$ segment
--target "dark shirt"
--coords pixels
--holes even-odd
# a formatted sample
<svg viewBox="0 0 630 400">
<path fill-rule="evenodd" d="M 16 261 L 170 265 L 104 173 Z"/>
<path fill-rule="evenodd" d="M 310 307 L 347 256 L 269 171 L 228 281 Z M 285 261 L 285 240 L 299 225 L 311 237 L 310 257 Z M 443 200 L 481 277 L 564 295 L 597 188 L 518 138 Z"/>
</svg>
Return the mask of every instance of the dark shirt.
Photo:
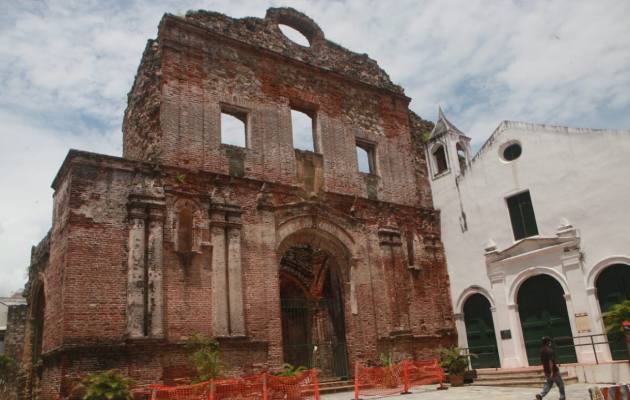
<svg viewBox="0 0 630 400">
<path fill-rule="evenodd" d="M 550 346 L 542 346 L 540 353 L 541 361 L 543 365 L 545 375 L 551 375 L 552 373 L 550 366 L 550 360 L 554 372 L 558 372 L 558 366 L 556 365 L 554 353 Z"/>
</svg>

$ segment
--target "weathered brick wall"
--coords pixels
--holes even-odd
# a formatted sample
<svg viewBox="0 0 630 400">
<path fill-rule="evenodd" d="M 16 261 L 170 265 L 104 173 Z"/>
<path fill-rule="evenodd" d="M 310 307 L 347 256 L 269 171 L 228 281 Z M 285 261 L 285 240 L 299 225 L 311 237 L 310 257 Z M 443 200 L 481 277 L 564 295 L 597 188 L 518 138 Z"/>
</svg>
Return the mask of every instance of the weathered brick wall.
<svg viewBox="0 0 630 400">
<path fill-rule="evenodd" d="M 8 307 L 7 324 L 7 329 L 5 335 L 5 354 L 15 360 L 20 361 L 23 352 L 25 328 L 27 319 L 27 307 L 24 303 L 23 305 L 12 305 Z"/>
<path fill-rule="evenodd" d="M 125 157 L 150 160 L 144 152 L 150 147 L 161 163 L 224 173 L 229 173 L 231 147 L 220 142 L 220 118 L 221 104 L 236 106 L 249 112 L 249 145 L 244 151 L 244 176 L 296 185 L 296 165 L 291 136 L 290 106 L 297 106 L 312 110 L 316 116 L 319 153 L 323 154 L 325 191 L 368 197 L 364 175 L 357 173 L 356 137 L 376 144 L 378 199 L 409 205 L 423 201 L 413 189 L 417 186 L 408 110 L 409 100 L 373 61 L 318 37 L 308 49 L 294 44 L 281 35 L 274 18 L 235 20 L 216 13 L 189 13 L 186 19 L 168 15 L 161 22 L 158 39 L 148 44 L 130 99 L 125 121 Z M 147 116 L 156 114 L 156 101 L 160 103 L 159 118 L 146 125 Z"/>
<path fill-rule="evenodd" d="M 41 398 L 52 398 L 55 393 L 69 394 L 84 373 L 115 367 L 124 371 L 141 384 L 191 375 L 185 343 L 195 332 L 210 336 L 225 335 L 220 340 L 230 372 L 242 374 L 280 365 L 283 359 L 279 264 L 285 252 L 292 246 L 308 245 L 332 256 L 341 284 L 349 362 L 377 360 L 380 352 L 427 358 L 438 344 L 455 341 L 447 274 L 439 229 L 439 214 L 432 206 L 421 135 L 430 124 L 408 111 L 409 100 L 373 61 L 325 40 L 320 30 L 309 18 L 290 9 L 270 9 L 266 19 L 249 18 L 237 20 L 215 13 L 197 12 L 182 18 L 168 15 L 161 21 L 158 39 L 147 44 L 129 100 L 124 122 L 124 159 L 71 150 L 54 182 L 55 198 L 49 250 L 32 265 L 29 283 L 31 311 L 37 288 L 45 287 L 46 298 L 43 360 L 37 375 L 27 363 L 24 370 Z M 316 115 L 319 154 L 293 151 L 289 107 L 311 108 Z M 220 113 L 223 103 L 249 112 L 249 143 L 246 149 L 220 144 Z M 357 172 L 355 142 L 358 137 L 376 145 L 377 177 Z M 286 21 L 302 26 L 312 41 L 308 50 L 289 42 L 279 31 L 276 23 Z M 236 334 L 226 334 L 220 314 L 235 289 L 242 298 L 242 309 L 229 309 L 228 326 L 235 319 Z M 190 249 L 180 249 L 180 213 L 184 208 L 192 213 Z M 235 279 L 220 286 L 222 269 L 238 271 Z M 135 294 L 142 285 L 148 293 L 142 306 Z M 135 278 L 136 268 L 147 277 L 144 282 Z M 148 243 L 151 237 L 161 237 L 161 241 Z M 24 361 L 30 351 L 27 339 Z"/>
</svg>

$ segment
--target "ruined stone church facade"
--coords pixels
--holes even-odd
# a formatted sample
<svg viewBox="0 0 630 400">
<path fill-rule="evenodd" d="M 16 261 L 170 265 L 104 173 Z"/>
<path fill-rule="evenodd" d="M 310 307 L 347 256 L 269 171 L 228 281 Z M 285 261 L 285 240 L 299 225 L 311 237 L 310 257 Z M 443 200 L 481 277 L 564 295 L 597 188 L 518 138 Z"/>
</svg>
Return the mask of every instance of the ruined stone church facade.
<svg viewBox="0 0 630 400">
<path fill-rule="evenodd" d="M 432 126 L 409 111 L 409 98 L 372 59 L 349 51 L 329 41 L 314 21 L 293 9 L 269 9 L 265 18 L 234 19 L 213 12 L 190 12 L 184 17 L 164 15 L 156 39 L 148 41 L 128 102 L 123 125 L 123 157 L 116 157 L 71 150 L 54 180 L 54 206 L 51 233 L 34 249 L 26 292 L 30 311 L 22 363 L 23 397 L 48 399 L 68 394 L 84 373 L 117 367 L 140 384 L 191 376 L 185 342 L 195 333 L 218 338 L 230 373 L 243 374 L 273 368 L 284 362 L 316 367 L 326 376 L 349 377 L 355 362 L 376 362 L 380 353 L 419 358 L 433 357 L 436 345 L 456 342 L 438 212 L 433 207 L 420 135 Z M 313 150 L 295 149 L 292 113 L 305 113 L 311 121 Z M 243 125 L 244 143 L 239 146 L 226 144 L 224 116 L 235 118 Z M 278 24 L 295 28 L 309 40 L 309 46 L 300 46 L 283 35 Z M 362 151 L 370 163 L 367 171 L 359 172 L 357 152 Z"/>
</svg>

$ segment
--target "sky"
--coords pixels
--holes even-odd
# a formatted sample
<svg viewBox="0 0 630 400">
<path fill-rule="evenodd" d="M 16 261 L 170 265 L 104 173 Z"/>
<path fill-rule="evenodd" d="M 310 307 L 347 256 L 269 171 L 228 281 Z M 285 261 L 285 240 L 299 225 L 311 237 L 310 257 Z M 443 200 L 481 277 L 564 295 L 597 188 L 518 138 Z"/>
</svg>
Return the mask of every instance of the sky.
<svg viewBox="0 0 630 400">
<path fill-rule="evenodd" d="M 77 0 L 0 0 L 0 281 L 0 297 L 24 287 L 31 249 L 51 227 L 52 191 L 50 185 L 68 150 L 72 148 L 120 156 L 122 152 L 121 124 L 126 101 L 146 40 L 156 36 L 158 22 L 165 12 L 183 15 L 189 9 L 206 9 L 222 12 L 234 17 L 254 16 L 263 17 L 268 6 L 291 6 L 309 15 L 319 24 L 327 38 L 356 52 L 369 54 L 412 99 L 410 108 L 426 119 L 435 120 L 440 105 L 451 122 L 473 139 L 473 148 L 478 148 L 503 119 L 582 127 L 630 130 L 630 0 L 558 0 L 554 1 L 492 0 L 445 0 L 247 1 L 139 0 L 135 1 Z"/>
</svg>

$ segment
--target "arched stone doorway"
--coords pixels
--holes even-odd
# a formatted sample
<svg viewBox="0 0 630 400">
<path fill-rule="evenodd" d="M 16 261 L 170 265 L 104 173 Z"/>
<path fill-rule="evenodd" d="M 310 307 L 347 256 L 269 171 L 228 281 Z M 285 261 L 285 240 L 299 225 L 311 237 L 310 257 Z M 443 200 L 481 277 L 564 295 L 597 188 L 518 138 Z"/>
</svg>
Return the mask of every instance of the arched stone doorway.
<svg viewBox="0 0 630 400">
<path fill-rule="evenodd" d="M 608 267 L 598 276 L 596 281 L 597 295 L 600 307 L 602 313 L 606 312 L 610 307 L 614 305 L 630 299 L 630 266 L 625 264 L 613 264 Z M 629 358 L 627 347 L 625 342 L 625 338 L 621 335 L 609 334 L 608 338 L 611 355 L 614 360 L 623 360 Z"/>
<path fill-rule="evenodd" d="M 490 303 L 486 297 L 481 294 L 477 293 L 470 296 L 466 301 L 463 308 L 468 346 L 470 352 L 478 356 L 471 358 L 472 368 L 499 368 L 500 364 L 494 327 L 492 316 Z"/>
<path fill-rule="evenodd" d="M 573 344 L 572 333 L 562 286 L 552 276 L 541 274 L 528 279 L 519 287 L 517 300 L 524 341 L 529 365 L 540 365 L 540 356 L 541 338 L 548 335 L 554 339 L 555 354 L 558 363 L 573 363 L 577 361 L 575 350 Z"/>
<path fill-rule="evenodd" d="M 322 377 L 338 377 L 345 378 L 349 376 L 348 359 L 346 340 L 345 304 L 344 283 L 348 280 L 344 273 L 346 258 L 340 244 L 320 232 L 307 230 L 290 236 L 281 247 L 280 270 L 279 274 L 283 349 L 283 358 L 285 363 L 320 369 Z"/>
</svg>

